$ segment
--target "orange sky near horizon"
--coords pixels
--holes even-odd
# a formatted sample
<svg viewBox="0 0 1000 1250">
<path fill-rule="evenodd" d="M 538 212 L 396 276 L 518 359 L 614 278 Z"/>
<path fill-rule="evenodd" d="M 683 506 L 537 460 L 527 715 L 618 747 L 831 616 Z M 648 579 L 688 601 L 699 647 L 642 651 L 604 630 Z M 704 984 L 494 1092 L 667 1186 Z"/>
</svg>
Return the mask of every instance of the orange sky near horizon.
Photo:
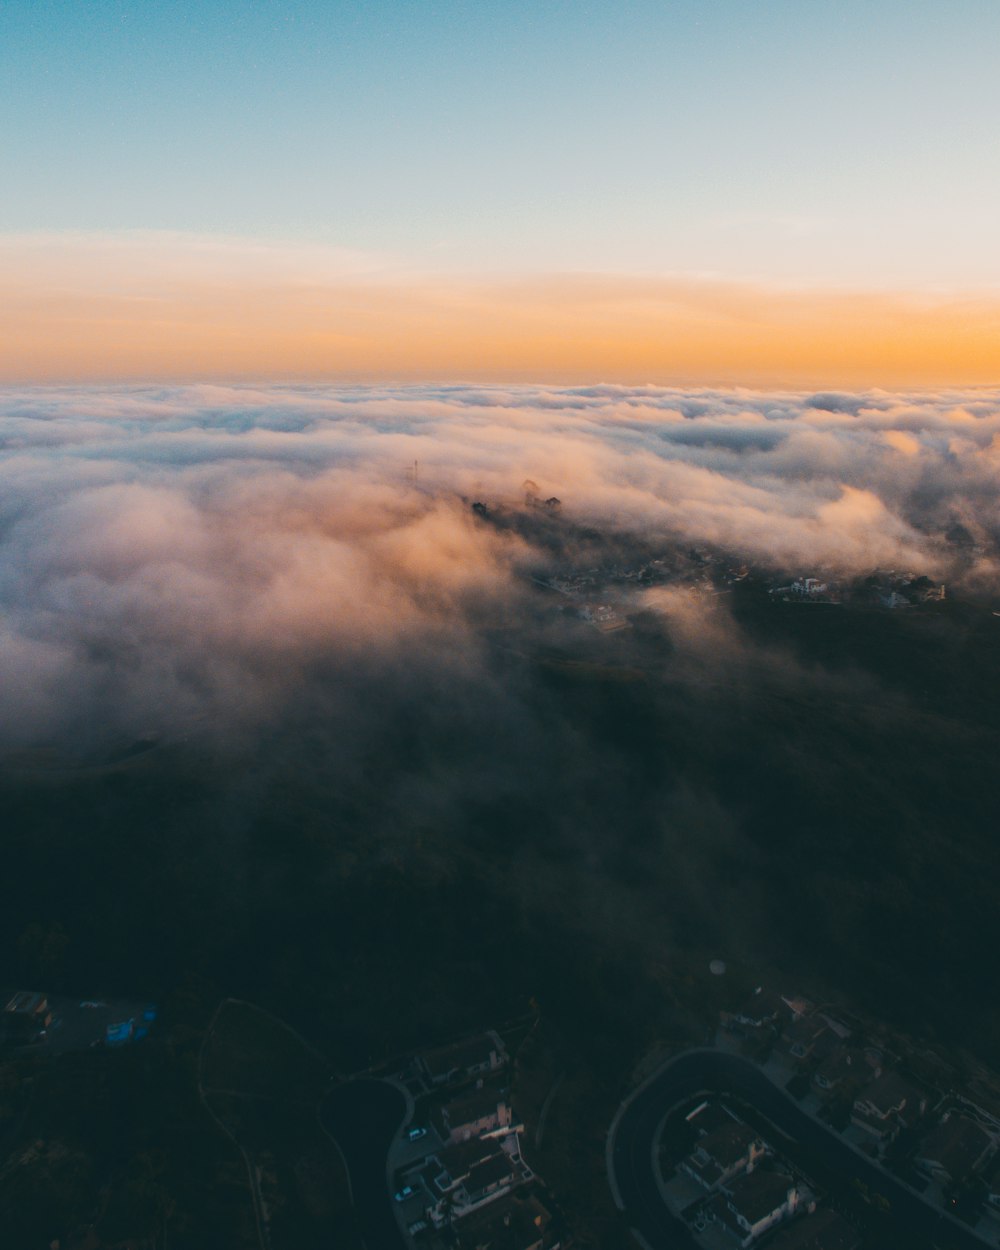
<svg viewBox="0 0 1000 1250">
<path fill-rule="evenodd" d="M 199 242 L 131 239 L 127 243 L 23 239 L 0 244 L 0 380 L 8 382 L 191 380 L 215 378 L 261 380 L 618 382 L 705 385 L 907 387 L 1000 383 L 1000 294 L 795 290 L 709 279 L 569 274 L 511 278 L 420 275 L 362 256 Z"/>
</svg>

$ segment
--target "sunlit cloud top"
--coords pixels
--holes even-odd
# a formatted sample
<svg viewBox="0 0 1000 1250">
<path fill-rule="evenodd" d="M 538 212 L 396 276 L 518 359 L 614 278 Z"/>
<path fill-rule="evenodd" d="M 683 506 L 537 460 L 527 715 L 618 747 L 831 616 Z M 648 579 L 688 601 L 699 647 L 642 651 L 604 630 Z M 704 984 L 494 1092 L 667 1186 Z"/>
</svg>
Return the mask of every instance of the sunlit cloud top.
<svg viewBox="0 0 1000 1250">
<path fill-rule="evenodd" d="M 530 534 L 482 523 L 470 503 L 522 511 L 524 479 L 564 501 L 559 523 L 569 543 L 585 528 L 683 549 L 702 542 L 773 568 L 858 575 L 880 564 L 947 579 L 962 593 L 995 595 L 1000 584 L 1000 392 L 986 389 L 929 393 L 806 393 L 619 387 L 458 387 L 202 386 L 9 388 L 0 407 L 0 748 L 95 725 L 136 734 L 161 724 L 179 728 L 205 714 L 220 724 L 263 714 L 312 662 L 406 665 L 422 654 L 451 669 L 476 663 L 478 622 L 496 626 L 518 611 L 532 569 L 548 557 Z M 949 537 L 958 525 L 972 546 L 958 554 Z"/>
</svg>

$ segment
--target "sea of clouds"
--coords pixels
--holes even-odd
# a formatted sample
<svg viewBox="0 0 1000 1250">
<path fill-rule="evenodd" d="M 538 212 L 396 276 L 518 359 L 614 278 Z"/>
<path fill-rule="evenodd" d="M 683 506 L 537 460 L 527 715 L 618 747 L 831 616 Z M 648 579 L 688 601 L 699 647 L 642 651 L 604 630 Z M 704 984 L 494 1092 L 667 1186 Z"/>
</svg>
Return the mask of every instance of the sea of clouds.
<svg viewBox="0 0 1000 1250">
<path fill-rule="evenodd" d="M 456 386 L 350 387 L 276 386 L 9 389 L 0 402 L 0 747 L 27 747 L 63 738 L 181 732 L 195 724 L 253 722 L 306 681 L 317 661 L 345 673 L 410 671 L 421 664 L 460 683 L 477 670 L 481 621 L 504 612 L 523 591 L 523 572 L 539 557 L 522 533 L 481 523 L 468 505 L 474 499 L 517 507 L 525 478 L 561 500 L 566 521 L 667 541 L 718 545 L 776 569 L 845 575 L 889 566 L 959 582 L 968 593 L 989 594 L 999 585 L 994 543 L 1000 531 L 1000 389 L 928 393 L 805 394 L 610 386 L 565 388 Z M 961 562 L 949 537 L 959 525 L 965 537 Z"/>
</svg>

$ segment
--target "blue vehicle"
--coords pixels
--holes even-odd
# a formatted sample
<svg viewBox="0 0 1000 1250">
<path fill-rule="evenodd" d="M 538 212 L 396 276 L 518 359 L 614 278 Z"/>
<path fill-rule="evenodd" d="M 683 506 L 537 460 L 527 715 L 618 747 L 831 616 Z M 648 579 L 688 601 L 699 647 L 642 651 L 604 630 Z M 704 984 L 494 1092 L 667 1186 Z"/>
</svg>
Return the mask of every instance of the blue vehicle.
<svg viewBox="0 0 1000 1250">
<path fill-rule="evenodd" d="M 134 1028 L 134 1019 L 108 1024 L 105 1034 L 105 1043 L 110 1047 L 123 1046 L 132 1040 Z"/>
</svg>

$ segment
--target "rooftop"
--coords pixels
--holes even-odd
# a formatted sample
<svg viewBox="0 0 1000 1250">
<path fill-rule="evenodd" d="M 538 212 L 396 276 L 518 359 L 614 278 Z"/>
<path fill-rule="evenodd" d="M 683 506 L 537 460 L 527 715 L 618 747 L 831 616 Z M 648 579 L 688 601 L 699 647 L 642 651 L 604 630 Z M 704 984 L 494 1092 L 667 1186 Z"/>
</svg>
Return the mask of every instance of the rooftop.
<svg viewBox="0 0 1000 1250">
<path fill-rule="evenodd" d="M 814 1214 L 800 1218 L 784 1229 L 769 1244 L 770 1250 L 855 1250 L 860 1244 L 860 1237 L 856 1230 L 838 1214 L 828 1208 L 822 1208 Z"/>
<path fill-rule="evenodd" d="M 910 1105 L 919 1099 L 918 1093 L 904 1078 L 894 1071 L 887 1071 L 873 1081 L 859 1093 L 858 1099 L 873 1106 L 884 1116 L 903 1104 Z"/>
<path fill-rule="evenodd" d="M 437 1152 L 436 1156 L 441 1166 L 454 1179 L 465 1176 L 473 1166 L 496 1153 L 499 1147 L 494 1139 L 471 1138 L 470 1140 L 452 1144 Z"/>
<path fill-rule="evenodd" d="M 864 1051 L 857 1048 L 840 1047 L 823 1060 L 816 1070 L 816 1079 L 832 1084 L 845 1080 L 861 1082 L 878 1075 L 877 1061 L 868 1059 Z"/>
<path fill-rule="evenodd" d="M 717 1163 L 724 1169 L 736 1163 L 746 1155 L 751 1143 L 757 1140 L 757 1134 L 745 1124 L 734 1121 L 729 1124 L 721 1127 L 700 1140 L 697 1144 L 696 1149 L 704 1150 Z"/>
<path fill-rule="evenodd" d="M 442 1078 L 457 1070 L 462 1071 L 471 1069 L 491 1063 L 493 1054 L 500 1061 L 503 1057 L 502 1049 L 495 1038 L 489 1034 L 482 1034 L 467 1040 L 426 1052 L 421 1057 L 427 1070 L 433 1078 Z"/>
<path fill-rule="evenodd" d="M 796 1188 L 792 1177 L 786 1174 L 759 1169 L 749 1174 L 743 1174 L 725 1184 L 724 1188 L 729 1195 L 732 1207 L 752 1225 L 765 1218 L 785 1203 L 789 1190 Z"/>
<path fill-rule="evenodd" d="M 706 1102 L 695 1112 L 688 1115 L 688 1122 L 705 1137 L 718 1129 L 737 1122 L 736 1118 L 721 1104 L 711 1102 Z"/>
<path fill-rule="evenodd" d="M 514 1168 L 513 1163 L 509 1155 L 499 1150 L 497 1154 L 475 1165 L 470 1169 L 466 1183 L 466 1188 L 471 1191 L 482 1189 L 505 1180 L 513 1174 Z"/>
<path fill-rule="evenodd" d="M 544 1239 L 545 1232 L 552 1220 L 552 1214 L 538 1198 L 532 1195 L 521 1197 L 520 1191 L 495 1200 L 484 1208 L 462 1218 L 456 1228 L 460 1250 L 524 1250 Z"/>
<path fill-rule="evenodd" d="M 760 1023 L 783 1016 L 788 1014 L 788 1009 L 783 999 L 773 992 L 761 989 L 742 1003 L 738 1009 L 732 1013 L 734 1017 Z"/>
<path fill-rule="evenodd" d="M 497 1114 L 498 1108 L 501 1104 L 505 1105 L 505 1097 L 496 1090 L 482 1090 L 470 1096 L 452 1101 L 443 1108 L 447 1124 L 451 1127 L 474 1122 Z"/>
<path fill-rule="evenodd" d="M 952 1179 L 960 1179 L 968 1175 L 990 1146 L 990 1139 L 981 1128 L 970 1120 L 953 1113 L 940 1122 L 923 1140 L 917 1150 L 917 1158 L 939 1163 Z"/>
</svg>

